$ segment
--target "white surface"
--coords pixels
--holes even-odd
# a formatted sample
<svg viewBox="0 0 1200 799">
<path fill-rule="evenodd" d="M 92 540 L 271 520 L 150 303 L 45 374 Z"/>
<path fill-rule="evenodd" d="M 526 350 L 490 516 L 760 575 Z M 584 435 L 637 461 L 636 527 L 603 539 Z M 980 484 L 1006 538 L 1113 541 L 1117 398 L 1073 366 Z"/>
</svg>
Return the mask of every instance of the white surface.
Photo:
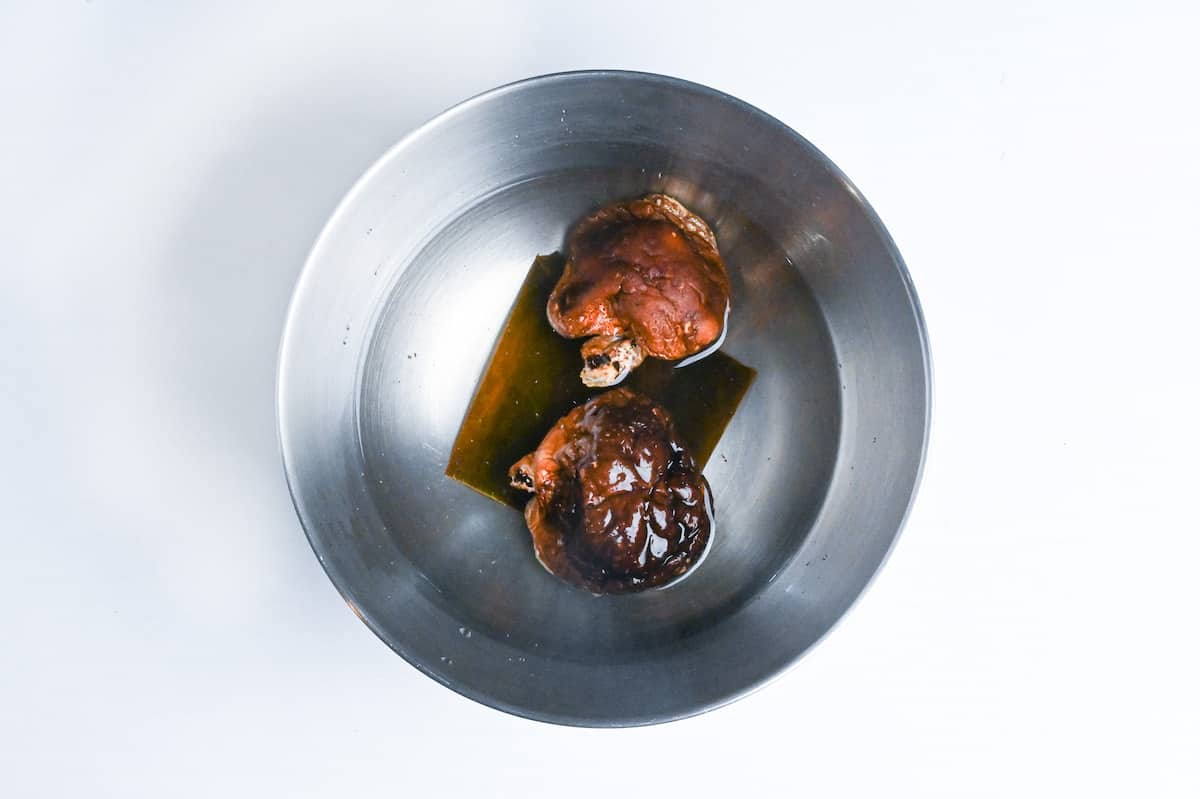
<svg viewBox="0 0 1200 799">
<path fill-rule="evenodd" d="M 674 4 L 517 4 L 502 12 L 454 6 L 286 3 L 279 8 L 98 2 L 5 4 L 0 11 L 0 495 L 3 499 L 0 603 L 0 772 L 5 796 L 485 796 L 501 789 L 526 796 L 794 794 L 816 796 L 1200 796 L 1197 467 L 1198 107 L 1197 4 L 1059 3 L 1055 12 L 995 4 L 818 4 L 786 13 L 736 2 L 682 17 Z M 494 85 L 541 72 L 604 66 L 663 71 L 730 91 L 785 120 L 829 154 L 871 199 L 904 253 L 924 303 L 935 353 L 935 427 L 923 488 L 905 534 L 879 579 L 839 628 L 789 675 L 749 699 L 695 720 L 633 731 L 567 730 L 511 718 L 445 691 L 397 658 L 351 615 L 321 572 L 293 516 L 276 453 L 272 391 L 277 339 L 292 284 L 312 239 L 344 191 L 387 146 L 448 104 Z"/>
</svg>

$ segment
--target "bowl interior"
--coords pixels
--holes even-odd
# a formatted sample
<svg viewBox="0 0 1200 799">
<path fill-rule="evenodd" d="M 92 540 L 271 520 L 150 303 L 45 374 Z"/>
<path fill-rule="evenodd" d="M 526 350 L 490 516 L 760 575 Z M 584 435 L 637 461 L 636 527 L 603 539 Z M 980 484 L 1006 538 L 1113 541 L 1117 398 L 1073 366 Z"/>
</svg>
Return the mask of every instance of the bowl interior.
<svg viewBox="0 0 1200 799">
<path fill-rule="evenodd" d="M 900 526 L 918 476 L 928 417 L 928 375 L 923 330 L 907 276 L 886 234 L 852 187 L 817 151 L 781 124 L 733 99 L 683 81 L 628 73 L 578 73 L 531 80 L 481 96 L 436 119 L 393 150 L 353 190 L 319 239 L 297 290 L 282 352 L 279 391 L 281 439 L 293 497 L 315 550 L 348 602 L 381 637 L 420 669 L 469 696 L 521 715 L 580 724 L 643 724 L 693 713 L 742 694 L 792 662 L 836 621 L 874 573 Z M 650 191 L 673 194 L 712 223 L 733 280 L 733 307 L 725 350 L 757 369 L 759 375 L 705 470 L 715 497 L 717 528 L 708 556 L 685 580 L 664 589 L 618 597 L 594 597 L 554 579 L 536 563 L 521 516 L 442 475 L 459 424 L 515 292 L 535 255 L 560 249 L 570 223 L 600 204 Z"/>
<path fill-rule="evenodd" d="M 723 619 L 754 594 L 795 554 L 821 506 L 836 459 L 840 411 L 836 360 L 819 308 L 784 252 L 764 232 L 721 203 L 702 210 L 714 222 L 734 279 L 734 304 L 726 350 L 760 371 L 757 379 L 705 471 L 714 491 L 718 529 L 704 565 L 674 587 L 632 595 L 598 598 L 555 579 L 536 563 L 522 516 L 443 477 L 450 446 L 501 323 L 534 255 L 561 248 L 566 226 L 608 198 L 633 196 L 648 187 L 695 197 L 695 188 L 675 179 L 644 178 L 639 169 L 616 165 L 611 169 L 566 169 L 506 187 L 468 208 L 437 231 L 398 279 L 373 327 L 360 383 L 359 428 L 366 466 L 362 477 L 397 549 L 451 600 L 454 614 L 476 634 L 505 637 L 514 644 L 584 661 L 626 659 L 648 648 L 668 646 Z"/>
</svg>

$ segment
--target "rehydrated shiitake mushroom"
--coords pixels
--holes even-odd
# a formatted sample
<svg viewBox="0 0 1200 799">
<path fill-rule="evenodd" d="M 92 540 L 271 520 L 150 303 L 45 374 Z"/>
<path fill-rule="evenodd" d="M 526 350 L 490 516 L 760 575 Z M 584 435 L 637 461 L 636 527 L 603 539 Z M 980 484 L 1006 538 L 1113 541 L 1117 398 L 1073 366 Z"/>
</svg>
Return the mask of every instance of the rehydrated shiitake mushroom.
<svg viewBox="0 0 1200 799">
<path fill-rule="evenodd" d="M 581 347 L 584 366 L 580 377 L 587 386 L 613 386 L 621 381 L 648 356 L 673 361 L 692 356 L 720 343 L 730 303 L 730 283 L 713 233 L 706 223 L 676 200 L 664 194 L 652 194 L 637 200 L 609 205 L 583 219 L 567 237 L 568 260 L 547 304 L 548 321 L 558 333 L 568 338 L 590 337 Z"/>
<path fill-rule="evenodd" d="M 618 388 L 600 395 L 573 409 L 552 427 L 536 450 L 512 465 L 509 474 L 512 486 L 533 494 L 524 513 L 538 559 L 548 571 L 569 582 L 597 593 L 623 593 L 659 586 L 683 574 L 700 560 L 714 527 L 710 488 L 678 434 L 669 413 L 650 399 L 627 388 Z"/>
</svg>

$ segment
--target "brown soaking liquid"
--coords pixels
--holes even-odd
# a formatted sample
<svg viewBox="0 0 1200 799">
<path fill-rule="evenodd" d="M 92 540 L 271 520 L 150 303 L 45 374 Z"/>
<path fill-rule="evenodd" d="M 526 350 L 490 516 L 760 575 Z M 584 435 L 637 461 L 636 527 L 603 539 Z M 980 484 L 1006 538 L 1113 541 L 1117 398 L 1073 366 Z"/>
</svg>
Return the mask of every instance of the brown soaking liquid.
<svg viewBox="0 0 1200 799">
<path fill-rule="evenodd" d="M 445 474 L 491 498 L 519 509 L 525 506 L 530 496 L 509 487 L 508 467 L 536 448 L 553 424 L 574 407 L 607 389 L 586 388 L 580 380 L 580 340 L 568 340 L 556 334 L 546 319 L 546 302 L 562 271 L 565 259 L 557 253 L 536 258 L 520 289 L 459 430 Z M 755 376 L 755 370 L 719 351 L 681 369 L 671 362 L 649 358 L 622 383 L 651 398 L 670 411 L 681 439 L 687 444 L 699 470 L 704 467 Z"/>
</svg>

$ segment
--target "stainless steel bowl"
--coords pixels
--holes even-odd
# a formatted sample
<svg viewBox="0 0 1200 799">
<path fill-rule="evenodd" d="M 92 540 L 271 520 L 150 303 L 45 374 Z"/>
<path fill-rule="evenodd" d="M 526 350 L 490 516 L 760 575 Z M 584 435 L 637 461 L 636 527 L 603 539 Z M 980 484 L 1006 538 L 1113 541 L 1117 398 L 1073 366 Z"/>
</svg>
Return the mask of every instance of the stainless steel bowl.
<svg viewBox="0 0 1200 799">
<path fill-rule="evenodd" d="M 313 549 L 353 611 L 387 644 L 428 676 L 471 698 L 517 715 L 565 724 L 615 726 L 655 723 L 699 713 L 744 695 L 784 671 L 829 630 L 867 585 L 889 551 L 913 498 L 921 469 L 930 417 L 929 353 L 916 295 L 897 250 L 877 217 L 842 173 L 809 143 L 780 122 L 735 98 L 695 84 L 656 75 L 603 71 L 544 76 L 495 89 L 447 111 L 397 144 L 353 188 L 320 235 L 297 285 L 284 334 L 278 380 L 279 431 L 289 485 Z M 732 274 L 734 303 L 725 350 L 758 369 L 758 377 L 706 469 L 716 500 L 717 531 L 705 563 L 677 585 L 632 596 L 594 597 L 550 577 L 536 562 L 522 516 L 442 476 L 452 441 L 507 310 L 534 256 L 561 248 L 568 225 L 599 204 L 652 191 L 672 194 L 712 223 Z"/>
</svg>

